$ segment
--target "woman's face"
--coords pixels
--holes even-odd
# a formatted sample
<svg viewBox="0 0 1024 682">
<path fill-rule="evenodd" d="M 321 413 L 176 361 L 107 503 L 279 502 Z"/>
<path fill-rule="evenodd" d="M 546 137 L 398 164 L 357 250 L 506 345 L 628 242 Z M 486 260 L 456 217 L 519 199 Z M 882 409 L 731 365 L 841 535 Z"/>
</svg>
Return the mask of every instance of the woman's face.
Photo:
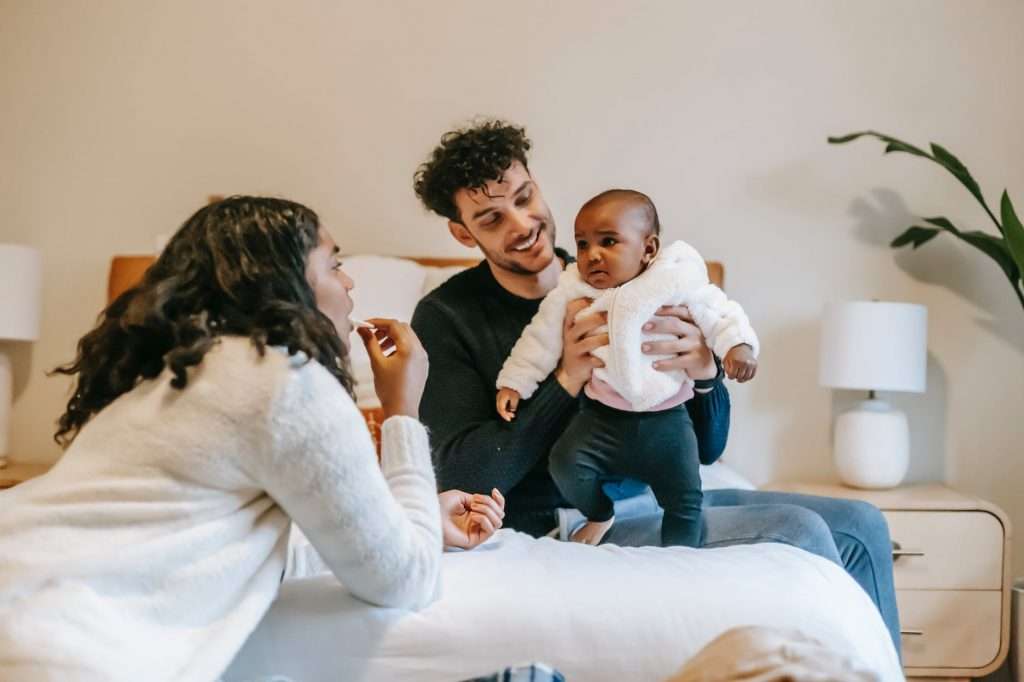
<svg viewBox="0 0 1024 682">
<path fill-rule="evenodd" d="M 339 256 L 340 249 L 326 230 L 321 227 L 319 233 L 319 243 L 309 254 L 306 271 L 306 277 L 313 291 L 318 309 L 332 321 L 343 344 L 348 347 L 352 324 L 349 317 L 354 306 L 349 293 L 354 287 L 354 283 L 342 269 L 342 263 Z"/>
</svg>

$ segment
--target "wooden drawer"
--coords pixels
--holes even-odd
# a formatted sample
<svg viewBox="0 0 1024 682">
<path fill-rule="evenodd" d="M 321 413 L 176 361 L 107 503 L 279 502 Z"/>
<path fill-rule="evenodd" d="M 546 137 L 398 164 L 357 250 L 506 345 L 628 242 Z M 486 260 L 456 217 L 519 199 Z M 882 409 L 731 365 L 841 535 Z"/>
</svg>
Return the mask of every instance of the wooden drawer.
<svg viewBox="0 0 1024 682">
<path fill-rule="evenodd" d="M 921 634 L 904 634 L 902 638 L 904 668 L 982 668 L 993 662 L 999 653 L 1000 639 L 1002 595 L 1000 591 L 967 591 L 897 590 L 897 596 L 902 632 L 915 631 Z"/>
<path fill-rule="evenodd" d="M 1003 526 L 997 517 L 984 511 L 889 511 L 884 513 L 889 525 L 892 539 L 900 546 L 894 558 L 894 576 L 896 589 L 949 590 L 1001 590 L 1003 580 Z M 912 553 L 900 555 L 900 551 Z"/>
</svg>

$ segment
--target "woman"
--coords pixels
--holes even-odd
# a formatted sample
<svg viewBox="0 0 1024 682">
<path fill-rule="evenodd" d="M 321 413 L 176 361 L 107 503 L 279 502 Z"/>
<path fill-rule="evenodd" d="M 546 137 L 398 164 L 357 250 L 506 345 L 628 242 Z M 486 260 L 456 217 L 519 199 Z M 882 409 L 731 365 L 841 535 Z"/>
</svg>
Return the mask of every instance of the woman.
<svg viewBox="0 0 1024 682">
<path fill-rule="evenodd" d="M 76 360 L 57 371 L 75 377 L 75 388 L 55 436 L 68 450 L 50 473 L 3 494 L 0 528 L 0 680 L 212 680 L 223 671 L 273 601 L 284 570 L 291 519 L 301 528 L 332 572 L 355 595 L 377 605 L 418 609 L 432 600 L 438 581 L 442 542 L 472 548 L 501 525 L 503 500 L 453 491 L 437 496 L 426 433 L 416 418 L 427 369 L 426 356 L 408 324 L 376 319 L 377 336 L 361 328 L 385 415 L 380 464 L 361 414 L 351 398 L 352 380 L 347 361 L 353 282 L 344 274 L 335 243 L 309 208 L 276 198 L 234 197 L 201 209 L 182 226 L 140 284 L 115 300 L 79 344 Z M 380 345 L 396 348 L 387 357 Z"/>
</svg>

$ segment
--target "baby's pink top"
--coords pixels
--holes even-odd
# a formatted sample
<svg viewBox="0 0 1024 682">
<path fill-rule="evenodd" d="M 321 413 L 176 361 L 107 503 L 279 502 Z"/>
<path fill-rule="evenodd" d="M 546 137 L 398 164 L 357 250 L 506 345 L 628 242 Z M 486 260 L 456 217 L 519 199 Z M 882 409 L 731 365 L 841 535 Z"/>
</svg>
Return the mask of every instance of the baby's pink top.
<svg viewBox="0 0 1024 682">
<path fill-rule="evenodd" d="M 588 397 L 610 407 L 625 411 L 635 411 L 627 400 L 622 397 L 612 386 L 593 375 L 583 390 Z M 691 399 L 694 395 L 693 382 L 687 381 L 682 386 L 678 393 L 646 411 L 651 412 L 666 410 L 681 404 Z"/>
</svg>

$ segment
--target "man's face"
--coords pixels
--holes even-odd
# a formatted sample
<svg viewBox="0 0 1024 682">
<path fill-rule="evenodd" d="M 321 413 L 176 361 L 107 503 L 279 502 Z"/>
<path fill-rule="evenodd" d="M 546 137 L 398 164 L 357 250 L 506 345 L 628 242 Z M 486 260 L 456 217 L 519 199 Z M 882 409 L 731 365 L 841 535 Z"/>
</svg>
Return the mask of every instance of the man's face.
<svg viewBox="0 0 1024 682">
<path fill-rule="evenodd" d="M 555 227 L 551 213 L 538 187 L 525 167 L 515 160 L 499 179 L 490 181 L 483 188 L 458 190 L 454 198 L 462 223 L 449 222 L 449 227 L 460 242 L 473 241 L 493 265 L 516 274 L 535 274 L 544 270 L 551 262 L 554 256 Z"/>
</svg>

